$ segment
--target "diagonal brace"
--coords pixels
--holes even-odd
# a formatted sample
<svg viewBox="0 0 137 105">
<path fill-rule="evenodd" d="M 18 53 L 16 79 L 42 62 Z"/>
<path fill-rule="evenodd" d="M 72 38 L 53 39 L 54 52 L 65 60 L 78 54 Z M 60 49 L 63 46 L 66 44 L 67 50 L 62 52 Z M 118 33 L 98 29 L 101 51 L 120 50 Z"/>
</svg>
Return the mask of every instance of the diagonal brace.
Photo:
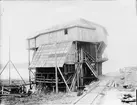
<svg viewBox="0 0 137 105">
<path fill-rule="evenodd" d="M 70 92 L 71 92 L 69 87 L 61 71 L 59 67 L 57 67 L 59 72 L 60 72 L 61 76 L 62 76 L 63 80 L 64 81 L 66 86 L 69 91 Z"/>
</svg>

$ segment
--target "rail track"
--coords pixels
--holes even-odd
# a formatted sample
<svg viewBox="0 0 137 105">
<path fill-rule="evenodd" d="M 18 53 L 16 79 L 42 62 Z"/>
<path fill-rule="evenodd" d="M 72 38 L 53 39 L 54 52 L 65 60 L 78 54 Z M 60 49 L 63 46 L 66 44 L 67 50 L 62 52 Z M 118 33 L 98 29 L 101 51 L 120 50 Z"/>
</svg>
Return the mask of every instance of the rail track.
<svg viewBox="0 0 137 105">
<path fill-rule="evenodd" d="M 78 105 L 82 104 L 95 105 L 96 102 L 98 97 L 102 94 L 100 93 L 104 93 L 102 92 L 108 87 L 109 81 L 110 80 L 103 80 L 105 81 L 100 81 L 92 83 L 92 86 L 89 91 L 86 92 L 79 98 L 74 102 L 73 101 L 73 105 Z"/>
<path fill-rule="evenodd" d="M 97 98 L 101 95 L 101 96 L 105 94 L 102 93 L 104 92 L 106 88 L 108 88 L 109 81 L 104 85 L 102 86 L 103 88 L 96 96 L 92 101 L 90 104 L 91 105 L 96 105 L 95 101 L 97 100 L 98 102 Z"/>
</svg>

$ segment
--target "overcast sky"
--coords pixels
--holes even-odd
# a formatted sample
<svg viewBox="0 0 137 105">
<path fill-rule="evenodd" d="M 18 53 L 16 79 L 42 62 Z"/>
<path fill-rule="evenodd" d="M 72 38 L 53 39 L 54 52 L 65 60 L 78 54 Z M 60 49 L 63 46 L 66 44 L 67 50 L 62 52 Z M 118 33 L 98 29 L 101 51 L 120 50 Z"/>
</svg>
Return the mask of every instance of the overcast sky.
<svg viewBox="0 0 137 105">
<path fill-rule="evenodd" d="M 79 18 L 83 18 L 90 21 L 103 25 L 107 30 L 109 35 L 108 38 L 108 46 L 106 51 L 108 55 L 109 60 L 103 64 L 103 73 L 117 71 L 119 68 L 127 66 L 136 66 L 137 64 L 137 19 L 135 5 L 135 0 L 124 0 L 102 1 L 91 1 L 78 0 L 74 1 L 56 1 L 58 2 L 52 1 L 26 1 L 22 2 L 12 1 L 1 2 L 1 11 L 2 15 L 1 18 L 2 44 L 1 49 L 2 63 L 5 64 L 8 60 L 8 46 L 8 39 L 10 35 L 11 42 L 10 47 L 11 45 L 11 59 L 16 65 L 17 63 L 27 65 L 21 69 L 20 67 L 19 71 L 26 79 L 28 72 L 27 68 L 28 58 L 28 51 L 26 50 L 27 46 L 26 39 L 29 36 L 35 35 L 38 32 L 47 28 L 49 28 L 53 25 L 60 24 L 72 20 Z M 15 77 L 15 73 L 11 74 Z"/>
</svg>

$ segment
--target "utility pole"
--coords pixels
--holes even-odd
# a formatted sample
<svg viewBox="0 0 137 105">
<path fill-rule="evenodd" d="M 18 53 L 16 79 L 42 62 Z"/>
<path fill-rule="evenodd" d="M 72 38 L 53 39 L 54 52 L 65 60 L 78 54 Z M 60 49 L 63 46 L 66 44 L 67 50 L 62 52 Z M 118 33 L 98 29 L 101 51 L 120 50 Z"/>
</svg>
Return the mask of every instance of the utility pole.
<svg viewBox="0 0 137 105">
<path fill-rule="evenodd" d="M 2 42 L 1 44 L 2 38 L 1 40 L 2 36 L 2 14 L 4 10 L 2 7 L 1 1 L 0 3 L 0 52 L 1 50 L 1 46 Z M 0 54 L 0 71 L 1 69 L 1 65 L 2 67 L 1 62 L 1 51 Z"/>
<path fill-rule="evenodd" d="M 9 64 L 9 86 L 11 83 L 11 76 L 10 78 L 11 74 L 10 71 L 11 73 L 10 66 L 10 61 Z M 9 37 L 9 62 L 10 60 L 10 35 Z"/>
<path fill-rule="evenodd" d="M 136 12 L 136 16 L 137 14 L 137 0 L 135 2 Z"/>
</svg>

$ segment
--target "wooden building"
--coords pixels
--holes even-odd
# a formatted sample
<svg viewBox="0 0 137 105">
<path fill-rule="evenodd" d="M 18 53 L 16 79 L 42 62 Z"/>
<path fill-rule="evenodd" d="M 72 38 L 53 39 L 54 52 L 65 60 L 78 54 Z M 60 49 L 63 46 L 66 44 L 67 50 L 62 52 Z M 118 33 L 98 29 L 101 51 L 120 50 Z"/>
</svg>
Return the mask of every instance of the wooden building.
<svg viewBox="0 0 137 105">
<path fill-rule="evenodd" d="M 30 51 L 34 51 L 31 61 L 29 57 L 29 66 L 30 74 L 35 71 L 35 76 L 34 81 L 38 86 L 38 84 L 42 84 L 43 86 L 47 86 L 53 89 L 55 88 L 61 90 L 61 89 L 65 89 L 67 86 L 67 90 L 72 91 L 81 87 L 82 87 L 92 81 L 97 79 L 99 75 L 102 75 L 102 63 L 107 60 L 106 58 L 102 58 L 102 55 L 107 44 L 107 34 L 108 36 L 106 29 L 102 26 L 83 19 L 79 19 L 62 25 L 58 25 L 44 31 L 40 33 L 35 36 L 31 37 L 28 38 L 28 49 L 29 55 L 30 57 Z M 30 81 L 32 81 L 31 74 L 30 76 Z"/>
</svg>

